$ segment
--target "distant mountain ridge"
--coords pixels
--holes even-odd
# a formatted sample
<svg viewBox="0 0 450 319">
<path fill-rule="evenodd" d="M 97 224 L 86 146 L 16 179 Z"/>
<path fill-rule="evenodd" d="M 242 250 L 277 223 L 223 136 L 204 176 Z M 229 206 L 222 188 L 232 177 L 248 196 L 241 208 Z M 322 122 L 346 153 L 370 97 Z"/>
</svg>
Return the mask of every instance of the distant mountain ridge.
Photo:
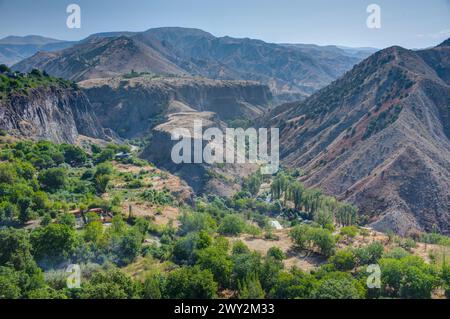
<svg viewBox="0 0 450 319">
<path fill-rule="evenodd" d="M 36 35 L 31 35 L 27 36 L 10 36 L 0 39 L 0 64 L 5 64 L 10 66 L 22 60 L 31 56 L 39 51 L 55 51 L 67 48 L 75 44 L 77 42 L 66 41 L 49 38 Z"/>
<path fill-rule="evenodd" d="M 117 76 L 134 70 L 138 72 L 151 72 L 157 74 L 189 75 L 222 80 L 249 80 L 258 81 L 269 86 L 278 100 L 283 101 L 301 99 L 336 79 L 372 52 L 360 53 L 348 52 L 339 48 L 302 45 L 283 45 L 245 38 L 216 37 L 209 33 L 198 29 L 172 27 L 151 29 L 144 32 L 118 32 L 94 34 L 65 50 L 50 53 L 39 52 L 15 65 L 15 69 L 24 72 L 37 68 L 46 70 L 49 74 L 78 81 L 99 77 Z"/>
<path fill-rule="evenodd" d="M 356 66 L 341 78 L 300 103 L 284 104 L 266 115 L 262 125 L 280 127 L 282 161 L 285 165 L 301 168 L 304 172 L 302 179 L 308 186 L 315 186 L 356 204 L 372 226 L 383 231 L 392 230 L 401 234 L 424 230 L 428 231 L 437 230 L 446 234 L 450 232 L 450 40 L 434 48 L 417 51 L 406 50 L 400 47 L 392 47 L 376 53 Z"/>
</svg>

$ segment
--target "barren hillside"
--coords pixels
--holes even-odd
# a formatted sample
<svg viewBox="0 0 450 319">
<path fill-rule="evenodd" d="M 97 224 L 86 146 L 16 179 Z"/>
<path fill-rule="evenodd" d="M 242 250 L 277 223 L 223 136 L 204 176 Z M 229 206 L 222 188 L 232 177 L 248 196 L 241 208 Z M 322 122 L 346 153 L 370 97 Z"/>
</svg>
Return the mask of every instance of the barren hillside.
<svg viewBox="0 0 450 319">
<path fill-rule="evenodd" d="M 307 185 L 319 187 L 330 193 L 357 204 L 369 223 L 379 230 L 391 229 L 402 234 L 417 230 L 430 230 L 437 229 L 446 234 L 450 233 L 450 119 L 450 99 L 449 64 L 450 48 L 447 41 L 437 47 L 421 51 L 411 51 L 395 46 L 379 52 L 357 65 L 343 77 L 312 96 L 304 102 L 282 105 L 267 115 L 263 124 L 280 127 L 282 136 L 281 155 L 286 165 L 301 168 L 305 174 L 302 179 Z"/>
</svg>

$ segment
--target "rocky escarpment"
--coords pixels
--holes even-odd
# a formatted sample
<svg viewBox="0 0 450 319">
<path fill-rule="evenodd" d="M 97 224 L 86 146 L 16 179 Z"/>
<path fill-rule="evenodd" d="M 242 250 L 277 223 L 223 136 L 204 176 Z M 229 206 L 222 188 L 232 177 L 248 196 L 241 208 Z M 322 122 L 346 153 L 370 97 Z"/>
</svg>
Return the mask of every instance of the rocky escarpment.
<svg viewBox="0 0 450 319">
<path fill-rule="evenodd" d="M 268 87 L 254 82 L 244 81 L 224 81 L 185 77 L 156 77 L 149 75 L 143 75 L 128 79 L 121 77 L 106 79 L 96 79 L 84 81 L 79 83 L 93 104 L 95 112 L 102 125 L 112 129 L 125 138 L 132 138 L 145 135 L 155 126 L 162 123 L 169 114 L 203 112 L 214 112 L 219 120 L 226 121 L 237 119 L 252 119 L 263 114 L 264 109 L 268 108 L 272 96 Z"/>
<path fill-rule="evenodd" d="M 450 234 L 450 107 L 449 67 L 450 47 L 444 43 L 438 47 L 421 51 L 412 51 L 397 47 L 392 47 L 375 54 L 355 67 L 342 78 L 323 89 L 303 102 L 284 105 L 276 109 L 267 116 L 264 125 L 278 126 L 282 137 L 281 154 L 285 165 L 301 168 L 305 173 L 302 179 L 308 186 L 319 187 L 331 194 L 355 203 L 366 221 L 374 227 L 383 231 L 392 230 L 403 235 L 410 232 L 437 230 L 446 234 Z"/>
<path fill-rule="evenodd" d="M 203 129 L 211 127 L 225 128 L 228 121 L 237 120 L 251 120 L 262 115 L 269 105 L 272 97 L 268 87 L 252 81 L 229 81 L 187 77 L 157 77 L 146 74 L 131 78 L 121 77 L 87 80 L 79 83 L 86 93 L 93 105 L 96 114 L 103 126 L 112 129 L 122 137 L 128 139 L 141 137 L 150 138 L 150 144 L 142 151 L 142 157 L 182 177 L 198 193 L 213 193 L 226 196 L 234 194 L 238 189 L 235 182 L 236 179 L 247 175 L 255 169 L 252 165 L 226 165 L 226 167 L 202 163 L 194 164 L 175 164 L 171 158 L 171 151 L 176 142 L 171 140 L 172 131 L 176 128 L 192 129 L 195 121 L 202 121 Z M 207 141 L 201 143 L 206 146 Z"/>
<path fill-rule="evenodd" d="M 79 135 L 84 135 L 96 138 L 105 138 L 102 127 L 95 115 L 88 99 L 84 93 L 76 89 L 56 86 L 49 86 L 30 89 L 25 93 L 13 93 L 8 98 L 0 100 L 0 128 L 8 131 L 11 135 L 33 139 L 42 139 L 49 140 L 60 143 L 75 143 Z"/>
<path fill-rule="evenodd" d="M 198 193 L 213 193 L 223 195 L 231 195 L 238 191 L 235 180 L 248 174 L 255 168 L 250 165 L 226 165 L 226 167 L 202 163 L 192 164 L 175 164 L 171 158 L 172 147 L 177 143 L 170 138 L 174 129 L 179 128 L 193 129 L 194 121 L 201 121 L 204 130 L 210 127 L 225 128 L 227 121 L 238 119 L 252 119 L 261 115 L 270 104 L 271 94 L 267 86 L 248 81 L 225 81 L 188 77 L 157 77 L 146 74 L 130 78 L 118 77 L 107 79 L 96 79 L 84 81 L 79 83 L 88 96 L 102 125 L 119 133 L 124 138 L 134 138 L 143 137 L 151 139 L 148 145 L 142 152 L 142 157 L 180 176 Z M 202 145 L 206 145 L 208 141 L 202 141 Z"/>
<path fill-rule="evenodd" d="M 215 127 L 224 131 L 226 124 L 220 121 L 215 113 L 209 112 L 180 112 L 178 113 L 170 114 L 165 122 L 155 127 L 152 131 L 152 136 L 151 141 L 141 154 L 142 157 L 166 169 L 180 177 L 188 183 L 197 194 L 213 194 L 221 196 L 231 196 L 240 190 L 240 183 L 235 182 L 257 170 L 257 164 L 218 164 L 195 163 L 194 158 L 195 146 L 195 139 L 199 140 L 202 147 L 200 151 L 202 152 L 206 145 L 213 141 L 205 140 L 203 136 L 195 137 L 194 130 L 195 121 L 202 121 L 203 132 L 209 128 Z M 179 143 L 179 140 L 172 140 L 172 135 L 179 127 L 189 131 L 188 139 L 192 139 L 190 145 L 190 163 L 176 163 L 172 157 L 172 150 L 175 145 Z"/>
</svg>

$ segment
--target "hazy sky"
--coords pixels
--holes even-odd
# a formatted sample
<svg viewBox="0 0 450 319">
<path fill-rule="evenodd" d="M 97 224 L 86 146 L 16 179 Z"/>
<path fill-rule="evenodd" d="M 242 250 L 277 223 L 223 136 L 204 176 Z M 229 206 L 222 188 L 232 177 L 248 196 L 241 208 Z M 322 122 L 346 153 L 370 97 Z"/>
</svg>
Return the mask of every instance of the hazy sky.
<svg viewBox="0 0 450 319">
<path fill-rule="evenodd" d="M 331 44 L 362 47 L 367 46 L 382 48 L 395 44 L 410 48 L 419 48 L 435 45 L 450 37 L 450 0 L 279 0 L 104 0 L 0 0 L 0 38 L 10 35 L 24 35 L 35 34 L 68 40 L 78 40 L 96 32 L 113 31 L 142 31 L 153 27 L 176 26 L 200 28 L 217 36 L 250 37 L 272 42 Z M 81 8 L 81 29 L 68 29 L 66 25 L 66 6 L 76 2 Z M 369 29 L 366 25 L 367 14 L 366 9 L 371 2 L 381 6 L 381 29 Z"/>
</svg>

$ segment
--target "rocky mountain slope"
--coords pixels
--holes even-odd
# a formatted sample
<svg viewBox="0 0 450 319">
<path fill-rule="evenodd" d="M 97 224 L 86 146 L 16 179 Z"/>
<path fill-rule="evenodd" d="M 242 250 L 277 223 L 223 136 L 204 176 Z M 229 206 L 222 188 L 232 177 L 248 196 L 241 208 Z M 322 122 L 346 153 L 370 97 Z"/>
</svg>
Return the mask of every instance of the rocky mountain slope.
<svg viewBox="0 0 450 319">
<path fill-rule="evenodd" d="M 357 65 L 343 77 L 302 102 L 282 105 L 266 116 L 262 124 L 281 127 L 281 155 L 286 165 L 301 168 L 304 172 L 303 179 L 308 186 L 317 186 L 330 193 L 357 204 L 369 223 L 378 229 L 386 231 L 390 229 L 402 234 L 420 230 L 437 230 L 446 234 L 450 233 L 450 40 L 437 47 L 420 51 L 412 51 L 397 47 L 392 47 L 379 52 Z"/>
<path fill-rule="evenodd" d="M 12 36 L 0 39 L 0 64 L 5 64 L 10 66 L 26 58 L 30 57 L 39 51 L 44 51 L 51 52 L 65 49 L 75 44 L 75 42 L 58 40 L 39 36 L 26 36 L 24 37 Z"/>
<path fill-rule="evenodd" d="M 136 33 L 123 32 L 98 34 L 91 36 L 72 47 L 55 53 L 41 52 L 15 65 L 15 69 L 24 72 L 37 68 L 46 70 L 49 74 L 77 81 L 101 77 L 110 77 L 135 71 L 140 72 L 150 72 L 158 74 L 192 75 L 215 79 L 236 80 L 256 80 L 268 85 L 279 100 L 289 100 L 303 98 L 334 80 L 371 53 L 369 50 L 359 54 L 334 47 L 328 47 L 274 44 L 252 39 L 239 39 L 228 37 L 216 37 L 202 30 L 181 28 L 158 28 Z"/>
<path fill-rule="evenodd" d="M 94 113 L 91 105 L 85 94 L 76 88 L 72 87 L 69 83 L 38 74 L 17 75 L 4 73 L 0 73 L 0 85 L 2 89 L 0 93 L 0 129 L 5 130 L 12 135 L 20 137 L 39 140 L 43 139 L 61 143 L 75 143 L 80 135 L 98 138 L 106 138 L 102 128 Z"/>
<path fill-rule="evenodd" d="M 256 82 L 215 80 L 189 77 L 155 77 L 147 74 L 131 77 L 123 77 L 87 80 L 79 83 L 92 103 L 94 110 L 102 125 L 115 131 L 122 137 L 130 139 L 142 137 L 150 138 L 150 142 L 141 154 L 144 158 L 182 177 L 198 193 L 206 192 L 224 195 L 233 195 L 238 189 L 234 179 L 248 175 L 255 168 L 251 165 L 229 165 L 220 168 L 214 165 L 198 164 L 181 165 L 173 163 L 171 156 L 172 148 L 176 142 L 171 140 L 172 131 L 177 128 L 193 129 L 194 121 L 202 121 L 203 128 L 216 127 L 224 129 L 227 122 L 237 119 L 250 120 L 262 115 L 270 103 L 271 95 L 269 88 Z M 202 144 L 209 143 L 203 140 Z"/>
<path fill-rule="evenodd" d="M 88 79 L 109 77 L 131 72 L 133 70 L 137 72 L 150 72 L 158 74 L 168 74 L 179 75 L 183 74 L 183 70 L 164 58 L 157 52 L 151 48 L 127 36 L 120 36 L 116 37 L 94 37 L 90 38 L 85 41 L 65 50 L 56 52 L 39 52 L 15 65 L 14 69 L 24 72 L 28 72 L 35 68 L 43 70 L 54 76 L 65 78 L 75 81 L 79 81 Z"/>
<path fill-rule="evenodd" d="M 224 81 L 187 77 L 159 77 L 143 74 L 132 78 L 120 77 L 105 79 L 99 79 L 87 80 L 79 83 L 94 106 L 95 112 L 104 127 L 111 128 L 125 138 L 133 138 L 147 134 L 150 129 L 161 123 L 168 114 L 179 113 L 183 112 L 187 114 L 206 111 L 216 113 L 219 119 L 225 121 L 236 119 L 252 119 L 262 115 L 264 110 L 268 107 L 272 98 L 271 93 L 268 87 L 254 82 L 242 81 Z"/>
</svg>

